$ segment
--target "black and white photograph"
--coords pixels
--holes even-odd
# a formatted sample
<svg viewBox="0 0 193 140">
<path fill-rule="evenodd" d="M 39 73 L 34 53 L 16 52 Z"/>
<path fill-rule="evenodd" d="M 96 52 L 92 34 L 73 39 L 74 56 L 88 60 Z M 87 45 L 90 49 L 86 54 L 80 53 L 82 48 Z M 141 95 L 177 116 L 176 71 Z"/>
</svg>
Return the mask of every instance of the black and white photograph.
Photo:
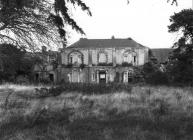
<svg viewBox="0 0 193 140">
<path fill-rule="evenodd" d="M 0 0 L 0 140 L 193 140 L 193 0 Z"/>
</svg>

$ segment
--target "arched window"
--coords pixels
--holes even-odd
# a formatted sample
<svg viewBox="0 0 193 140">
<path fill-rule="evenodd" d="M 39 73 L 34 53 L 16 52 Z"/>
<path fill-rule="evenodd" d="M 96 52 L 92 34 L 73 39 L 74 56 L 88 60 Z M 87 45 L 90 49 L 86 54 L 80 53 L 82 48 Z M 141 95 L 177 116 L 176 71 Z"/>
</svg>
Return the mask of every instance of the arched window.
<svg viewBox="0 0 193 140">
<path fill-rule="evenodd" d="M 83 58 L 82 54 L 79 52 L 72 52 L 69 56 L 69 63 L 74 64 L 82 64 L 83 62 L 82 63 Z"/>
<path fill-rule="evenodd" d="M 107 57 L 105 53 L 102 52 L 100 53 L 99 54 L 98 62 L 101 63 L 107 63 Z"/>
</svg>

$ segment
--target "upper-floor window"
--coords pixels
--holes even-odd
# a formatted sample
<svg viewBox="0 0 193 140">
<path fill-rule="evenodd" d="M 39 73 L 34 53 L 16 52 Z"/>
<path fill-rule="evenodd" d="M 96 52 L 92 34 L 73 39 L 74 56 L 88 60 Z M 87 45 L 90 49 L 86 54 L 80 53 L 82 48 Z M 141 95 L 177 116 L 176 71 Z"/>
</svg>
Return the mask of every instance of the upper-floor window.
<svg viewBox="0 0 193 140">
<path fill-rule="evenodd" d="M 132 54 L 133 63 L 136 64 L 137 60 L 137 55 L 134 51 Z"/>
<path fill-rule="evenodd" d="M 83 58 L 81 57 L 83 57 L 81 53 L 79 52 L 72 52 L 69 56 L 69 63 L 74 64 L 80 64 L 84 63 L 82 62 Z"/>
<path fill-rule="evenodd" d="M 134 64 L 136 64 L 137 60 L 137 56 L 135 52 L 130 51 L 126 51 L 125 53 L 124 51 L 123 58 L 123 62 Z"/>
<path fill-rule="evenodd" d="M 98 62 L 101 63 L 107 63 L 107 57 L 105 53 L 103 52 L 99 53 L 99 55 Z"/>
</svg>

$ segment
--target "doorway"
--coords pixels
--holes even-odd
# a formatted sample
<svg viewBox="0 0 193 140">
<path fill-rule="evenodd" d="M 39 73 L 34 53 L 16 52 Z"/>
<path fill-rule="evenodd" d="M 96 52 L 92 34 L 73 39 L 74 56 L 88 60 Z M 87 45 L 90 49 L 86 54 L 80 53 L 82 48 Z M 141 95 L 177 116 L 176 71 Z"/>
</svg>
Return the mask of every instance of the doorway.
<svg viewBox="0 0 193 140">
<path fill-rule="evenodd" d="M 106 71 L 99 71 L 99 83 L 101 84 L 105 84 L 106 82 Z"/>
</svg>

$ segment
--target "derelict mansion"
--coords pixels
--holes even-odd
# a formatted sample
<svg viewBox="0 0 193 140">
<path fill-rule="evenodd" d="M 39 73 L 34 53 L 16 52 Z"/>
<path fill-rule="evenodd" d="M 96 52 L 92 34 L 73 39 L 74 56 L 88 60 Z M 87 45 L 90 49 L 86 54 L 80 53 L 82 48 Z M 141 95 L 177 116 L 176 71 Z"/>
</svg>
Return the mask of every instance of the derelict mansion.
<svg viewBox="0 0 193 140">
<path fill-rule="evenodd" d="M 126 83 L 131 82 L 135 79 L 140 77 L 137 72 L 136 68 L 141 66 L 145 64 L 145 63 L 149 61 L 149 55 L 148 57 L 149 48 L 142 45 L 130 38 L 122 39 L 117 39 L 113 37 L 110 39 L 90 39 L 82 38 L 78 41 L 68 47 L 64 48 L 59 52 L 57 53 L 59 57 L 58 63 L 57 67 L 52 67 L 47 61 L 47 68 L 42 72 L 37 66 L 35 67 L 36 79 L 37 80 L 41 78 L 47 78 L 54 82 L 62 82 L 85 83 L 98 83 L 121 82 Z M 49 56 L 49 53 L 46 54 Z"/>
</svg>

